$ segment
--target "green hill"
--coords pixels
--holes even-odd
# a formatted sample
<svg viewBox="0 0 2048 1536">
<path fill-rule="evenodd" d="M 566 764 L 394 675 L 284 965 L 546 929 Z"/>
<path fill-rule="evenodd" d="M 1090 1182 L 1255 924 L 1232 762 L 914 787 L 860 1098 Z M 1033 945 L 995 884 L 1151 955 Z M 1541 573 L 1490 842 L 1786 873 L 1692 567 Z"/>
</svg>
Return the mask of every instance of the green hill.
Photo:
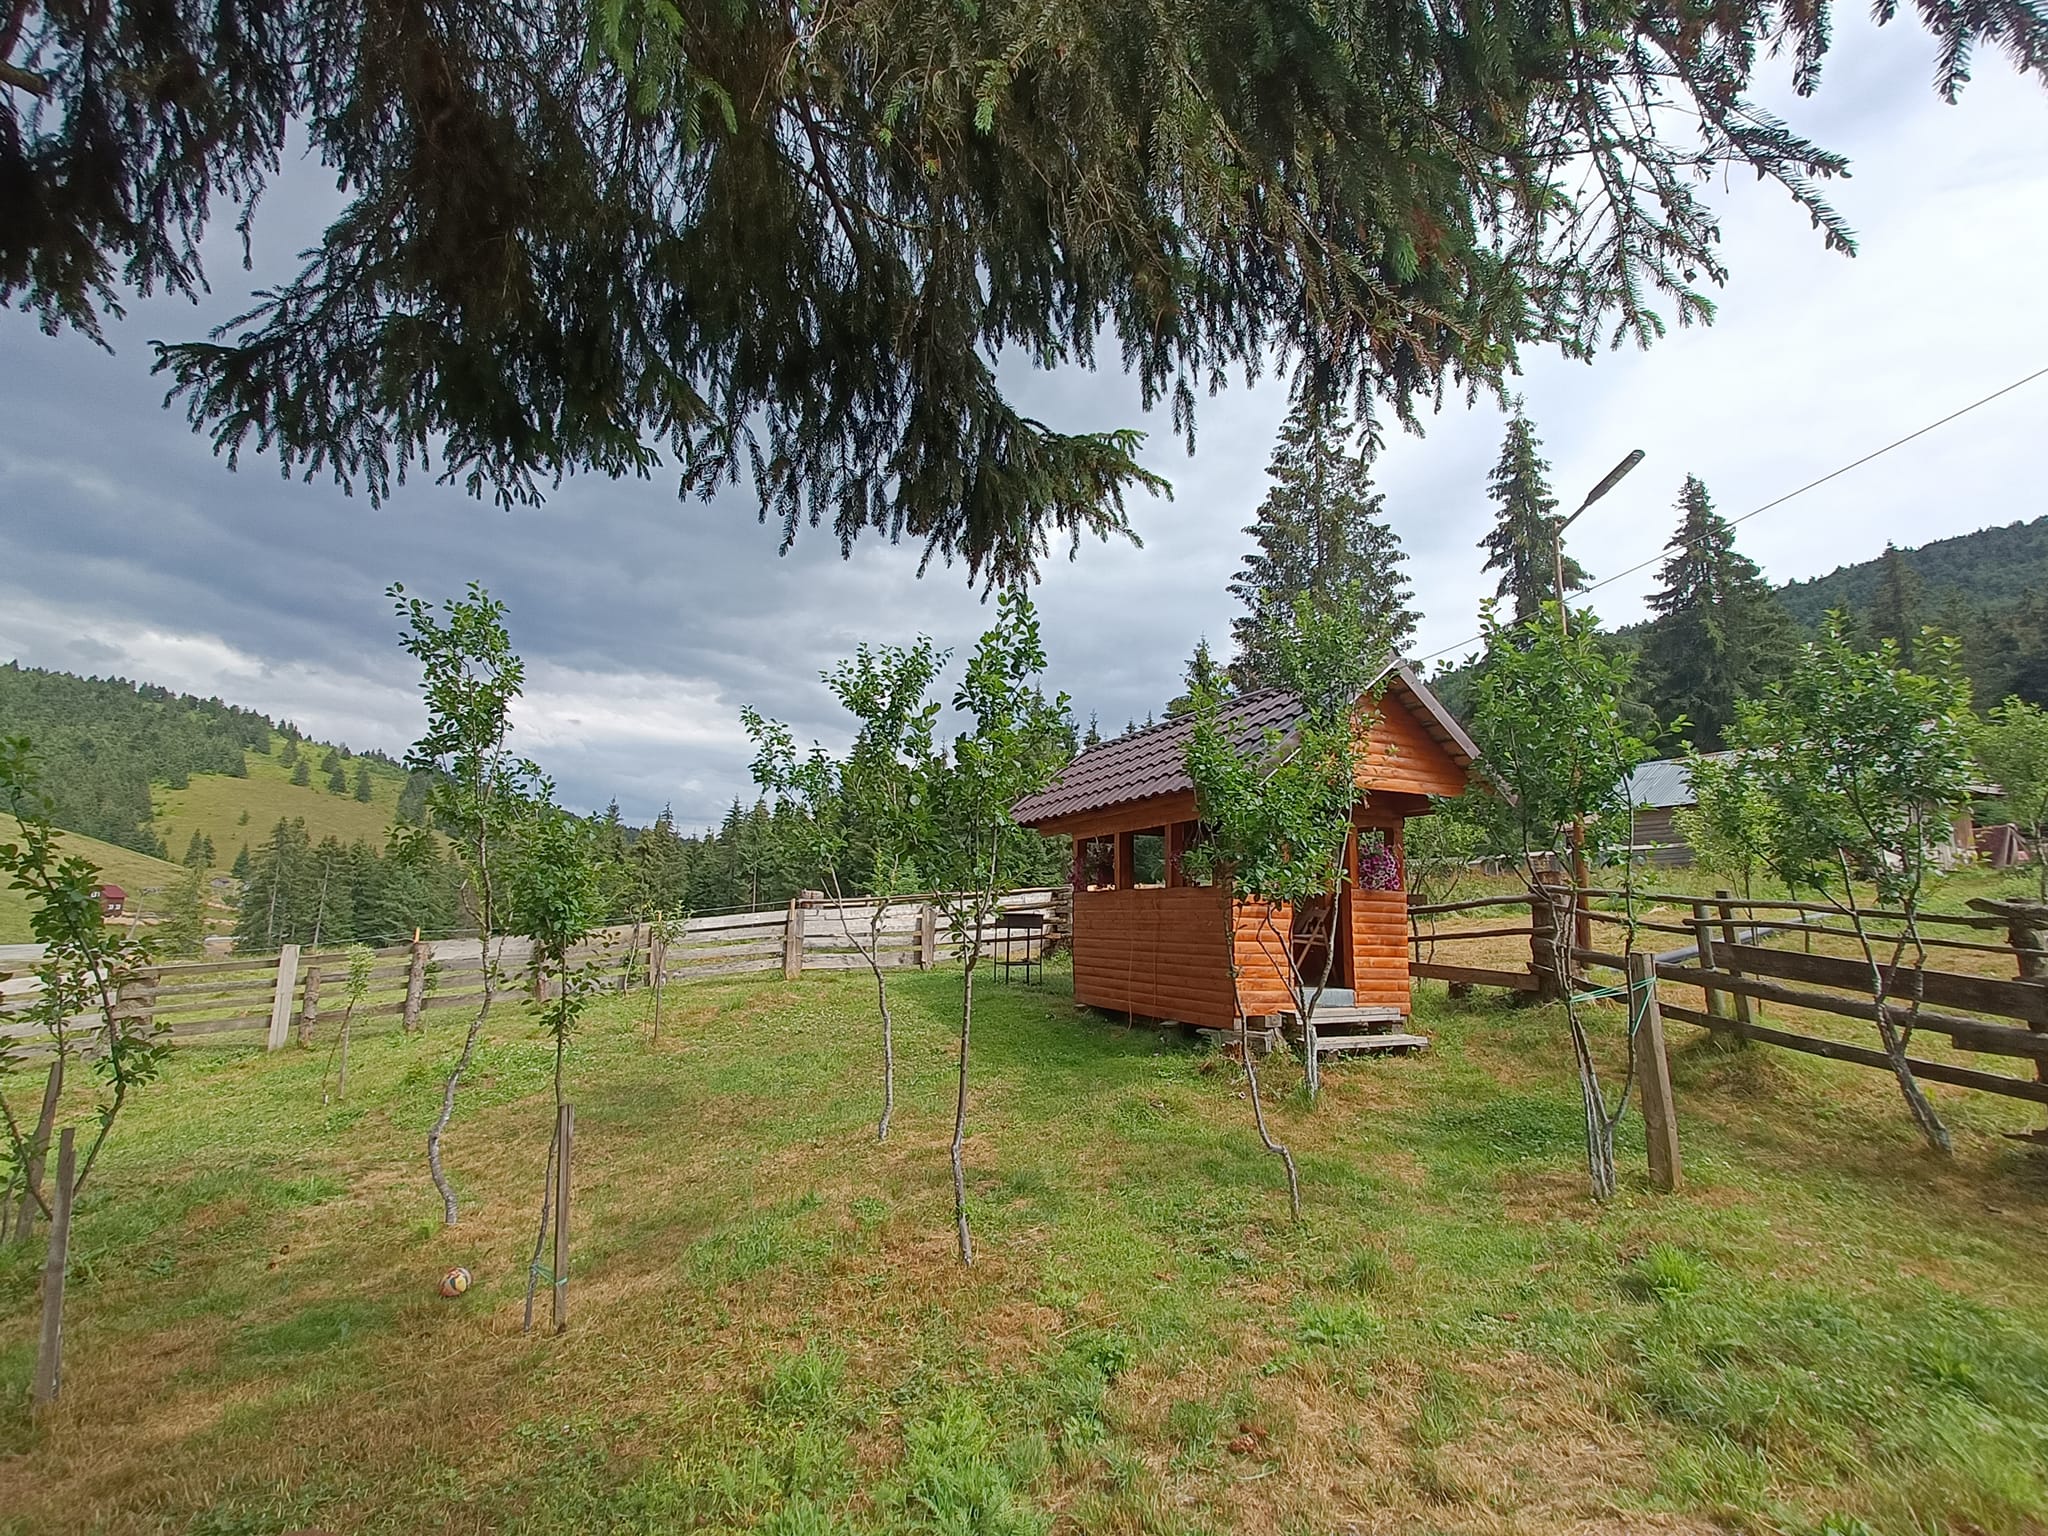
<svg viewBox="0 0 2048 1536">
<path fill-rule="evenodd" d="M 278 752 L 245 754 L 245 775 L 193 774 L 183 788 L 154 788 L 152 829 L 173 857 L 181 858 L 194 832 L 212 840 L 215 869 L 228 869 L 242 845 L 259 848 L 279 820 L 302 819 L 315 843 L 329 834 L 346 843 L 361 839 L 381 848 L 394 819 L 408 773 L 389 763 L 357 756 L 343 764 L 351 788 L 345 793 L 332 792 L 318 766 L 328 747 L 307 742 L 299 749 L 313 762 L 309 785 L 292 784 L 292 770 L 280 761 Z M 359 764 L 369 772 L 372 797 L 367 804 L 356 799 L 352 787 Z"/>
<path fill-rule="evenodd" d="M 1974 607 L 1995 609 L 2015 604 L 2048 585 L 2048 514 L 2032 520 L 1991 527 L 1899 551 L 1905 566 L 1918 578 L 1924 602 L 1935 606 L 1946 593 L 1956 593 Z M 1869 609 L 1879 587 L 1880 557 L 1837 568 L 1827 575 L 1787 584 L 1777 594 L 1791 616 L 1805 628 L 1815 628 L 1826 612 L 1837 607 L 1859 612 Z"/>
<path fill-rule="evenodd" d="M 180 865 L 88 837 L 68 832 L 59 835 L 60 850 L 88 858 L 99 867 L 104 881 L 121 886 L 128 893 L 128 914 L 151 918 L 157 914 L 162 894 L 184 873 Z M 0 884 L 0 943 L 28 943 L 33 936 L 29 928 L 29 901 L 25 895 Z M 0 813 L 0 840 L 15 837 L 19 827 L 12 817 Z"/>
</svg>

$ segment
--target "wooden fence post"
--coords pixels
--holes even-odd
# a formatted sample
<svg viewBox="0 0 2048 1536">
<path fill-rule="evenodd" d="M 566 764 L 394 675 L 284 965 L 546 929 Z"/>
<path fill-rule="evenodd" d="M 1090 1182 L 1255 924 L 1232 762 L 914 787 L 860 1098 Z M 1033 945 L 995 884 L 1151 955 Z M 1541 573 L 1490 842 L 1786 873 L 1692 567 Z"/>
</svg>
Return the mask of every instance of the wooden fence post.
<svg viewBox="0 0 2048 1536">
<path fill-rule="evenodd" d="M 1692 925 L 1696 940 L 1698 964 L 1703 971 L 1717 969 L 1714 936 L 1708 913 L 1708 903 L 1696 900 L 1693 904 L 1693 918 Z M 1725 1016 L 1723 994 L 1712 986 L 1704 986 L 1704 1011 L 1719 1018 Z"/>
<path fill-rule="evenodd" d="M 918 965 L 921 970 L 930 971 L 936 964 L 939 912 L 937 907 L 929 902 L 920 906 L 919 925 L 919 952 Z"/>
<path fill-rule="evenodd" d="M 287 1041 L 300 954 L 300 945 L 286 944 L 281 947 L 278 957 L 272 1008 L 266 1049 L 273 1052 L 283 1047 Z"/>
<path fill-rule="evenodd" d="M 407 1034 L 417 1029 L 423 1004 L 425 975 L 429 946 L 416 937 L 411 946 L 407 983 L 402 1016 L 402 1028 Z"/>
<path fill-rule="evenodd" d="M 310 1046 L 318 1016 L 321 980 L 321 972 L 318 964 L 310 964 L 305 976 L 297 1037 L 300 1046 Z"/>
<path fill-rule="evenodd" d="M 1719 913 L 1722 944 L 1731 948 L 1739 942 L 1732 912 L 1733 892 L 1727 889 L 1718 889 L 1714 892 Z M 1733 1017 L 1739 1022 L 1747 1024 L 1756 1022 L 1758 1004 L 1747 994 L 1737 993 L 1732 995 Z M 1741 974 L 1731 961 L 1726 967 L 1733 976 Z M 1744 1039 L 1737 1037 L 1745 1046 L 1748 1042 Z"/>
<path fill-rule="evenodd" d="M 2027 900 L 2002 901 L 1977 897 L 1967 903 L 1972 910 L 2003 918 L 2007 924 L 2008 942 L 2015 951 L 2019 978 L 2032 981 L 2048 981 L 2048 904 Z M 2037 1059 L 2035 1063 L 2036 1081 L 2048 1082 L 2048 1060 Z M 2038 1032 L 2048 1031 L 2048 1019 L 2030 1018 L 2026 1022 L 2030 1030 Z"/>
<path fill-rule="evenodd" d="M 803 968 L 803 946 L 805 926 L 805 909 L 800 898 L 791 898 L 787 908 L 784 943 L 783 971 L 785 980 L 797 980 Z"/>
<path fill-rule="evenodd" d="M 66 1126 L 60 1136 L 50 1234 L 42 1284 L 41 1326 L 32 1389 L 32 1400 L 35 1411 L 46 1411 L 56 1403 L 61 1389 L 62 1343 L 62 1320 L 76 1169 L 75 1128 Z"/>
<path fill-rule="evenodd" d="M 553 1252 L 552 1323 L 555 1334 L 565 1333 L 568 1324 L 567 1291 L 570 1247 L 569 1238 L 570 1198 L 574 1117 L 572 1104 L 565 1103 L 558 1108 L 557 1130 L 556 1205 L 553 1230 Z"/>
<path fill-rule="evenodd" d="M 1645 1125 L 1649 1169 L 1653 1186 L 1663 1192 L 1676 1192 L 1683 1180 L 1677 1124 L 1659 1005 L 1654 957 L 1637 950 L 1628 956 L 1629 1004 L 1636 1019 L 1636 1057 L 1639 1094 Z"/>
</svg>

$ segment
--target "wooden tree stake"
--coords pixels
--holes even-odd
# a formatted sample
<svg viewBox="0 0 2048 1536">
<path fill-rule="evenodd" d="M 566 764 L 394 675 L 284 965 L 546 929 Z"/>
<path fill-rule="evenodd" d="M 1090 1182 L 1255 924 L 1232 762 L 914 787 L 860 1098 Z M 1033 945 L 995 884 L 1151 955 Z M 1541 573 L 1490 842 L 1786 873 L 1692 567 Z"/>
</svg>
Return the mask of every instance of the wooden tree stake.
<svg viewBox="0 0 2048 1536">
<path fill-rule="evenodd" d="M 409 1034 L 418 1028 L 424 997 L 425 975 L 429 946 L 417 939 L 412 943 L 402 1021 L 403 1030 Z"/>
<path fill-rule="evenodd" d="M 785 980 L 795 980 L 800 977 L 803 966 L 803 958 L 805 923 L 805 908 L 799 898 L 792 898 L 788 904 L 784 940 L 784 954 L 783 967 Z"/>
<path fill-rule="evenodd" d="M 66 1126 L 60 1136 L 50 1234 L 42 1284 L 41 1328 L 31 1396 L 35 1412 L 45 1412 L 56 1403 L 61 1389 L 62 1361 L 62 1321 L 76 1165 L 75 1128 Z"/>
<path fill-rule="evenodd" d="M 321 981 L 321 970 L 316 964 L 308 967 L 304 982 L 297 1040 L 302 1047 L 311 1044 L 318 1016 Z"/>
<path fill-rule="evenodd" d="M 568 1324 L 567 1292 L 570 1250 L 569 1234 L 571 1169 L 574 1123 L 573 1105 L 565 1103 L 559 1107 L 556 1140 L 557 1153 L 553 1248 L 552 1322 L 554 1331 L 558 1335 L 566 1331 Z"/>
<path fill-rule="evenodd" d="M 1655 961 L 1652 956 L 1640 950 L 1628 955 L 1629 1005 L 1637 1019 L 1635 1047 L 1639 1093 L 1645 1125 L 1649 1169 L 1653 1186 L 1663 1192 L 1674 1192 L 1682 1185 L 1682 1165 L 1669 1068 L 1656 989 Z"/>
</svg>

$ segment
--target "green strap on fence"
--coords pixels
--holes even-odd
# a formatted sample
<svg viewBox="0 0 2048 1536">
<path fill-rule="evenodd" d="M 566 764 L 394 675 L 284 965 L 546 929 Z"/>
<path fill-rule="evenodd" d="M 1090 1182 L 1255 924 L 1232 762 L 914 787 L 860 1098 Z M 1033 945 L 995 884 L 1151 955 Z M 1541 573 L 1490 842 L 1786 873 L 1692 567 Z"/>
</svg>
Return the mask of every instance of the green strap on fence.
<svg viewBox="0 0 2048 1536">
<path fill-rule="evenodd" d="M 1625 983 L 1620 985 L 1573 994 L 1572 1001 L 1576 1003 L 1629 995 L 1632 989 L 1630 984 Z"/>
</svg>

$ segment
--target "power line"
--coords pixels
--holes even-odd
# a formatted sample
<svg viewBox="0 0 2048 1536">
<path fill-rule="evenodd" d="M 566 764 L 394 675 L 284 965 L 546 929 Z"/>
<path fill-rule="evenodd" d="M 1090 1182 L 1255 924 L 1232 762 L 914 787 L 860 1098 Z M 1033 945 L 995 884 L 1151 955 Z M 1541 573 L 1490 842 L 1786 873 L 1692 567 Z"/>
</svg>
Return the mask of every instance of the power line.
<svg viewBox="0 0 2048 1536">
<path fill-rule="evenodd" d="M 1972 412 L 2048 374 L 2048 367 L 2044 367 L 1952 412 L 1739 516 L 1729 520 L 1730 526 L 1745 522 L 1858 468 Z M 1624 570 L 1581 589 L 1584 595 L 1643 571 L 1663 559 L 1667 551 L 1686 542 L 1674 538 L 1656 554 Z M 1483 635 L 1475 635 L 1413 660 L 1418 664 L 1441 658 L 1483 639 Z"/>
</svg>

